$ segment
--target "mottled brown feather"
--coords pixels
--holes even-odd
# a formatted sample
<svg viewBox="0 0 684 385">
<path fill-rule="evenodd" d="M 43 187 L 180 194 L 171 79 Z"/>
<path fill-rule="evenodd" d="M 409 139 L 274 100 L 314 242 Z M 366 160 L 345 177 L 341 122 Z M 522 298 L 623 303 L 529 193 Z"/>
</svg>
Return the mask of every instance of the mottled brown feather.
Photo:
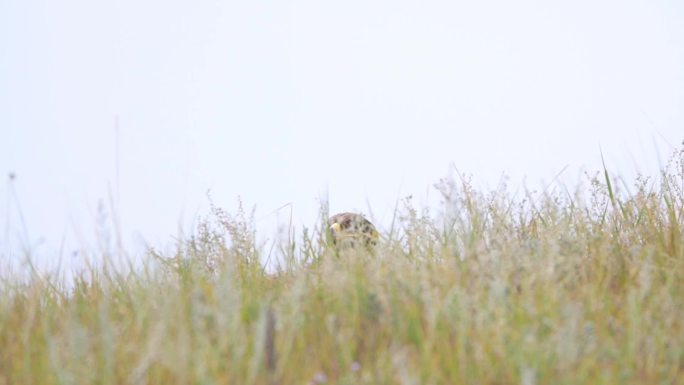
<svg viewBox="0 0 684 385">
<path fill-rule="evenodd" d="M 331 236 L 333 241 L 336 245 L 340 245 L 343 239 L 346 246 L 354 247 L 356 242 L 359 241 L 366 246 L 374 246 L 378 238 L 378 233 L 374 225 L 366 218 L 359 214 L 345 212 L 334 215 L 329 219 Z M 333 229 L 334 224 L 339 224 L 339 233 Z"/>
</svg>

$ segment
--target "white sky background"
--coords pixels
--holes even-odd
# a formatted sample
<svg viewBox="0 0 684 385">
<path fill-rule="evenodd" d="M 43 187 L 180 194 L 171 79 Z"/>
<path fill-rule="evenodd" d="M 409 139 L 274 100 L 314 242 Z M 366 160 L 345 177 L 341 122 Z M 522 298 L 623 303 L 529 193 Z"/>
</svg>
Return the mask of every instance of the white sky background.
<svg viewBox="0 0 684 385">
<path fill-rule="evenodd" d="M 289 209 L 271 212 L 291 202 L 296 226 L 314 225 L 321 198 L 329 195 L 331 211 L 368 211 L 369 204 L 380 227 L 388 224 L 397 198 L 413 194 L 417 203 L 429 201 L 431 186 L 454 166 L 485 186 L 495 186 L 503 172 L 510 176 L 511 186 L 538 186 L 568 166 L 563 178 L 576 183 L 582 171 L 601 168 L 601 147 L 610 171 L 629 176 L 637 170 L 651 174 L 684 138 L 684 2 L 678 0 L 588 1 L 228 1 L 66 1 L 0 0 L 0 173 L 16 173 L 16 181 L 0 184 L 0 255 L 18 256 L 23 245 L 49 260 L 56 255 L 64 238 L 66 254 L 93 241 L 98 200 L 109 209 L 109 194 L 117 195 L 116 163 L 119 169 L 117 210 L 129 248 L 136 249 L 135 233 L 155 246 L 171 244 L 180 224 L 187 230 L 194 219 L 207 213 L 206 190 L 210 190 L 215 203 L 233 213 L 240 195 L 248 208 L 255 206 L 261 238 L 274 238 L 275 225 L 289 220 Z M 115 119 L 119 121 L 119 157 L 116 153 Z"/>
</svg>

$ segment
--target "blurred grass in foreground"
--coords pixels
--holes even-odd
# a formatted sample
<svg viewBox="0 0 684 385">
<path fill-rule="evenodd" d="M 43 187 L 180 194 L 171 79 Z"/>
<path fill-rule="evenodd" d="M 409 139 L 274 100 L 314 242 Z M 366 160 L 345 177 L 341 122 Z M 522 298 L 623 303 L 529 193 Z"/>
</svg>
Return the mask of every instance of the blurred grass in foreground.
<svg viewBox="0 0 684 385">
<path fill-rule="evenodd" d="M 235 216 L 213 207 L 213 216 L 200 225 L 195 235 L 180 243 L 176 255 L 160 256 L 152 250 L 141 268 L 113 269 L 107 263 L 79 274 L 74 282 L 66 284 L 50 275 L 33 274 L 27 281 L 4 274 L 0 283 L 0 384 L 579 384 L 682 384 L 684 375 L 684 150 L 677 152 L 658 179 L 640 178 L 622 194 L 606 170 L 589 179 L 587 194 L 549 191 L 512 197 L 504 187 L 484 194 L 474 190 L 466 180 L 439 182 L 444 204 L 436 215 L 418 212 L 407 202 L 401 202 L 393 227 L 385 232 L 375 254 L 344 252 L 338 255 L 327 247 L 323 223 L 274 252 L 256 246 L 253 225 L 241 209 Z M 279 254 L 276 272 L 267 272 L 263 267 L 268 255 Z"/>
</svg>

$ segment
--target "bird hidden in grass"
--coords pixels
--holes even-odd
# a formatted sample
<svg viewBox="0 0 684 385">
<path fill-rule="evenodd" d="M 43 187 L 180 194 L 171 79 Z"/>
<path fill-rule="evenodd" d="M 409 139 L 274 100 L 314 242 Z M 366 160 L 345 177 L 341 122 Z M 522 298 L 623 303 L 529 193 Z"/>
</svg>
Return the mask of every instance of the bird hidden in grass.
<svg viewBox="0 0 684 385">
<path fill-rule="evenodd" d="M 362 215 L 358 214 L 345 212 L 334 215 L 329 219 L 329 228 L 330 236 L 333 244 L 338 249 L 349 249 L 354 248 L 360 245 L 370 250 L 376 245 L 379 237 L 378 232 L 373 224 Z"/>
</svg>

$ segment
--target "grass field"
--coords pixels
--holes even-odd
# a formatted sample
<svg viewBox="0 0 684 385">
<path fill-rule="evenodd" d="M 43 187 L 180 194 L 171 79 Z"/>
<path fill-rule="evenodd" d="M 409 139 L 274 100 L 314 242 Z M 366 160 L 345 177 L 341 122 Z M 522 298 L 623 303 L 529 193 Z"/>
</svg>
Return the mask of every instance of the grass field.
<svg viewBox="0 0 684 385">
<path fill-rule="evenodd" d="M 313 229 L 273 250 L 256 245 L 253 224 L 241 210 L 232 216 L 217 207 L 192 236 L 180 243 L 175 256 L 149 252 L 141 266 L 113 270 L 107 262 L 80 273 L 74 282 L 63 283 L 53 275 L 34 273 L 28 280 L 2 274 L 0 285 L 0 384 L 580 384 L 684 384 L 684 150 L 676 153 L 660 177 L 626 182 L 612 176 L 605 170 L 587 178 L 587 185 L 572 192 L 553 185 L 542 191 L 512 194 L 505 188 L 484 192 L 475 191 L 466 180 L 442 181 L 437 186 L 443 197 L 443 206 L 431 214 L 414 209 L 408 201 L 399 202 L 393 227 L 384 230 L 375 252 L 337 252 L 327 246 L 323 220 Z M 280 261 L 271 272 L 263 267 L 267 259 Z"/>
</svg>

